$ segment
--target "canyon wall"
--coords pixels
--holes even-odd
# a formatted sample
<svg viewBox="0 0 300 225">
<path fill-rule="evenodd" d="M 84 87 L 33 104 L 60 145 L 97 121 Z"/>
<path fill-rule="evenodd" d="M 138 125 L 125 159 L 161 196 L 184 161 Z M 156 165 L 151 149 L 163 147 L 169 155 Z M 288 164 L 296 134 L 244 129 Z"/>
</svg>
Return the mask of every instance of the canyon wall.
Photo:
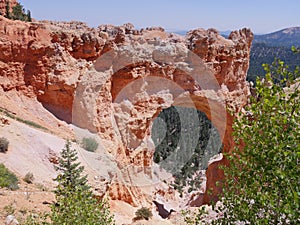
<svg viewBox="0 0 300 225">
<path fill-rule="evenodd" d="M 232 148 L 233 142 L 231 135 L 233 117 L 226 111 L 226 107 L 237 113 L 247 102 L 249 91 L 246 75 L 249 65 L 250 48 L 253 35 L 249 28 L 232 32 L 227 40 L 214 29 L 198 29 L 188 32 L 185 37 L 166 32 L 161 28 L 148 28 L 137 31 L 131 23 L 120 26 L 102 25 L 97 28 L 89 28 L 86 24 L 79 22 L 56 22 L 42 21 L 30 23 L 8 20 L 0 15 L 0 91 L 3 96 L 13 92 L 23 95 L 42 105 L 60 120 L 76 125 L 98 135 L 102 147 L 115 161 L 119 169 L 112 177 L 108 191 L 111 199 L 124 201 L 134 206 L 151 203 L 155 194 L 161 190 L 158 188 L 149 190 L 155 176 L 154 164 L 152 159 L 155 147 L 151 138 L 151 128 L 153 121 L 162 110 L 173 105 L 196 108 L 204 112 L 218 130 L 224 147 L 222 151 L 227 152 Z M 206 172 L 206 190 L 214 187 L 212 195 L 202 194 L 197 196 L 189 204 L 200 205 L 214 199 L 220 191 L 215 185 L 215 181 L 224 178 L 217 166 L 226 163 L 222 157 L 217 161 L 211 163 Z"/>
</svg>

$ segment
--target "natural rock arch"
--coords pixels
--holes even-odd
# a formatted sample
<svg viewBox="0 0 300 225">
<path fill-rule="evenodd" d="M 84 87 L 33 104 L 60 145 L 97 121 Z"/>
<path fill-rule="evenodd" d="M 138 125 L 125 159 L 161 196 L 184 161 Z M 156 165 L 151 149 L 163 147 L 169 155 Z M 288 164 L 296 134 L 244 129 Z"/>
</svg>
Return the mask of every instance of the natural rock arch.
<svg viewBox="0 0 300 225">
<path fill-rule="evenodd" d="M 111 46 L 96 60 L 95 67 L 96 71 L 82 77 L 78 87 L 80 87 L 74 104 L 77 118 L 73 118 L 73 123 L 98 133 L 107 151 L 114 156 L 120 169 L 110 187 L 110 195 L 111 199 L 123 200 L 135 206 L 151 202 L 151 194 L 143 194 L 142 186 L 148 186 L 150 183 L 135 183 L 133 177 L 142 172 L 147 176 L 151 177 L 152 163 L 154 148 L 151 138 L 151 124 L 156 115 L 163 109 L 174 105 L 186 107 L 192 107 L 204 112 L 218 130 L 224 147 L 223 152 L 229 152 L 232 146 L 232 118 L 227 111 L 227 107 L 237 111 L 245 104 L 249 90 L 245 78 L 245 74 L 241 77 L 235 77 L 239 72 L 247 70 L 249 61 L 240 60 L 241 52 L 237 55 L 234 51 L 241 51 L 242 44 L 249 51 L 250 43 L 247 36 L 250 31 L 244 30 L 239 34 L 233 32 L 232 37 L 242 35 L 244 39 L 239 39 L 237 43 L 230 41 L 220 48 L 223 53 L 221 57 L 214 57 L 212 52 L 204 57 L 199 48 L 194 53 L 181 43 L 156 40 L 148 40 L 142 45 L 132 40 L 127 43 L 120 43 Z M 207 180 L 207 190 L 213 188 L 211 196 L 206 193 L 189 204 L 200 205 L 216 199 L 221 189 L 215 185 L 215 181 L 224 179 L 222 171 L 217 167 L 221 164 L 226 164 L 225 158 L 210 164 L 206 172 Z M 196 48 L 202 40 L 202 34 L 196 33 L 190 35 L 190 49 Z M 223 61 L 210 63 L 204 60 L 214 60 L 221 60 Z M 217 45 L 219 36 L 213 42 Z M 217 35 L 213 30 L 209 35 Z M 85 108 L 81 105 L 88 105 L 90 109 Z M 250 55 L 245 50 L 245 55 Z M 81 118 L 88 118 L 86 121 Z M 205 59 L 200 58 L 198 54 Z"/>
<path fill-rule="evenodd" d="M 249 91 L 246 75 L 249 64 L 250 47 L 253 36 L 252 32 L 248 29 L 232 32 L 227 40 L 214 29 L 198 29 L 191 31 L 184 37 L 164 32 L 162 28 L 153 28 L 139 31 L 128 25 L 117 27 L 107 25 L 96 28 L 89 28 L 86 24 L 78 22 L 46 22 L 24 23 L 20 21 L 12 21 L 0 16 L 1 32 L 3 39 L 0 49 L 1 71 L 1 82 L 0 87 L 4 93 L 15 92 L 19 95 L 26 95 L 34 101 L 38 101 L 48 107 L 57 118 L 63 112 L 62 120 L 68 120 L 74 116 L 74 111 L 78 112 L 78 123 L 94 132 L 97 132 L 108 152 L 113 156 L 120 167 L 124 165 L 150 166 L 152 154 L 148 149 L 149 143 L 145 140 L 142 146 L 135 148 L 138 144 L 136 140 L 149 135 L 149 127 L 154 115 L 162 109 L 174 104 L 187 105 L 186 98 L 192 99 L 196 108 L 206 113 L 220 133 L 224 133 L 223 137 L 224 151 L 229 151 L 232 144 L 231 135 L 232 118 L 226 111 L 223 117 L 215 110 L 208 110 L 212 107 L 229 108 L 238 111 L 246 104 Z M 154 95 L 141 90 L 136 97 L 134 104 L 124 99 L 117 101 L 120 91 L 114 92 L 114 87 L 123 87 L 121 83 L 136 84 L 138 80 L 143 81 L 148 77 L 153 77 L 164 79 L 179 86 L 180 93 L 164 87 Z M 111 198 L 137 203 L 142 199 L 139 188 L 121 188 L 111 186 Z M 207 170 L 208 186 L 212 185 L 220 173 L 215 171 L 217 163 L 213 163 Z M 59 123 L 51 117 L 47 116 L 50 122 L 44 122 L 45 126 L 55 127 Z M 211 85 L 210 76 L 202 71 L 208 69 L 216 80 L 218 85 Z M 32 113 L 37 121 L 44 121 L 43 113 Z M 152 88 L 160 89 L 166 82 L 157 82 Z M 130 49 L 136 45 L 141 51 L 142 55 Z M 134 135 L 130 136 L 124 135 L 128 129 Z M 216 122 L 226 119 L 225 125 L 221 125 Z M 195 65 L 193 71 L 189 69 L 189 64 Z M 82 101 L 76 102 L 78 92 Z M 202 82 L 194 82 L 198 75 Z M 41 108 L 41 112 L 50 113 L 45 109 Z M 129 79 L 129 83 L 125 82 L 127 75 Z M 120 76 L 117 82 L 116 73 Z M 138 153 L 131 149 L 139 149 Z"/>
</svg>

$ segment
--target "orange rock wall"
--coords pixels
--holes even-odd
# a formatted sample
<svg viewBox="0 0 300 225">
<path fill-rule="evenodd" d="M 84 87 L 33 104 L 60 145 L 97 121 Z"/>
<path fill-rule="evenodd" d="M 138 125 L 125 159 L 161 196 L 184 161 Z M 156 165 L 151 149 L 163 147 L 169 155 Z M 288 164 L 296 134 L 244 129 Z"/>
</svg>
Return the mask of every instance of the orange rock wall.
<svg viewBox="0 0 300 225">
<path fill-rule="evenodd" d="M 78 22 L 62 23 L 45 21 L 32 23 L 8 20 L 0 16 L 0 88 L 5 92 L 15 92 L 37 99 L 45 108 L 64 121 L 74 123 L 93 132 L 97 132 L 108 152 L 114 157 L 120 168 L 132 166 L 135 171 L 141 171 L 150 178 L 153 164 L 152 159 L 154 148 L 151 144 L 151 128 L 152 122 L 162 109 L 174 105 L 194 107 L 206 113 L 220 132 L 225 151 L 229 152 L 232 145 L 232 118 L 226 111 L 226 107 L 238 112 L 247 102 L 249 88 L 246 78 L 249 62 L 250 49 L 253 33 L 247 29 L 232 32 L 227 40 L 214 29 L 205 30 L 199 29 L 191 31 L 184 37 L 167 33 L 161 28 L 137 30 L 129 23 L 119 27 L 104 25 L 97 28 L 90 28 L 83 23 Z M 136 206 L 145 200 L 151 202 L 151 193 L 143 193 L 141 188 L 116 182 L 111 185 L 109 195 L 111 199 L 122 200 Z M 210 165 L 207 171 L 207 188 L 215 187 L 212 197 L 205 195 L 199 200 L 200 204 L 208 202 L 221 191 L 215 186 L 215 181 L 223 178 L 222 172 L 216 167 L 225 160 Z M 216 82 L 211 81 L 211 75 Z"/>
</svg>

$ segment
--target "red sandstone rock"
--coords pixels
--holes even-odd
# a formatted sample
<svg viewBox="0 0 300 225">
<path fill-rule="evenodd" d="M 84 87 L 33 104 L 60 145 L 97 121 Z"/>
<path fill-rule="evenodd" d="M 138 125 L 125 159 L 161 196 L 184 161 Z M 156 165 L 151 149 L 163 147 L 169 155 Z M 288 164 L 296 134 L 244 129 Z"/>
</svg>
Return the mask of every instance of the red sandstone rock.
<svg viewBox="0 0 300 225">
<path fill-rule="evenodd" d="M 151 28 L 138 31 L 130 24 L 118 27 L 104 24 L 98 28 L 90 28 L 83 23 L 77 22 L 60 23 L 47 21 L 31 23 L 8 20 L 0 16 L 0 88 L 6 93 L 13 92 L 32 97 L 32 101 L 39 101 L 45 108 L 64 121 L 71 122 L 98 134 L 104 147 L 115 159 L 121 171 L 118 178 L 120 182 L 114 182 L 109 189 L 109 196 L 113 199 L 125 201 L 133 205 L 151 201 L 153 193 L 133 184 L 123 182 L 125 176 L 126 180 L 130 170 L 145 174 L 147 178 L 152 179 L 153 156 L 154 148 L 151 138 L 151 124 L 162 109 L 175 105 L 197 108 L 205 113 L 218 130 L 221 136 L 225 152 L 229 152 L 233 144 L 231 135 L 233 118 L 225 111 L 226 106 L 237 112 L 246 104 L 249 93 L 249 87 L 246 81 L 246 74 L 249 64 L 250 47 L 253 36 L 252 32 L 247 29 L 234 32 L 226 39 L 213 29 L 206 30 L 200 29 L 190 31 L 185 38 L 167 33 L 162 28 Z M 206 203 L 215 198 L 220 191 L 215 185 L 216 180 L 223 179 L 223 175 L 217 166 L 226 162 L 222 160 L 210 165 L 206 173 L 208 188 L 214 187 L 213 197 L 205 194 L 197 204 Z"/>
</svg>

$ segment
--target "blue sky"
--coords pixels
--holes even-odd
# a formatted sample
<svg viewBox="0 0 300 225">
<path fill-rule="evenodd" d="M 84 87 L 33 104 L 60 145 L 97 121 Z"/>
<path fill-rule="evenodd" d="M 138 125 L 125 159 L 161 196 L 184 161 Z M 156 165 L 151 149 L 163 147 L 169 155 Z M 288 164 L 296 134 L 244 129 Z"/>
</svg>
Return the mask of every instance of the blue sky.
<svg viewBox="0 0 300 225">
<path fill-rule="evenodd" d="M 37 19 L 56 20 L 61 21 L 78 20 L 86 22 L 91 26 L 95 27 L 101 24 L 109 24 L 120 25 L 129 22 L 133 23 L 135 27 L 140 28 L 150 26 L 161 26 L 168 30 L 188 30 L 200 27 L 205 29 L 213 27 L 221 31 L 238 29 L 245 27 L 250 27 L 254 33 L 267 33 L 293 26 L 300 26 L 300 0 L 199 0 L 123 0 L 42 0 L 20 0 L 24 7 L 31 10 L 32 16 Z"/>
</svg>

